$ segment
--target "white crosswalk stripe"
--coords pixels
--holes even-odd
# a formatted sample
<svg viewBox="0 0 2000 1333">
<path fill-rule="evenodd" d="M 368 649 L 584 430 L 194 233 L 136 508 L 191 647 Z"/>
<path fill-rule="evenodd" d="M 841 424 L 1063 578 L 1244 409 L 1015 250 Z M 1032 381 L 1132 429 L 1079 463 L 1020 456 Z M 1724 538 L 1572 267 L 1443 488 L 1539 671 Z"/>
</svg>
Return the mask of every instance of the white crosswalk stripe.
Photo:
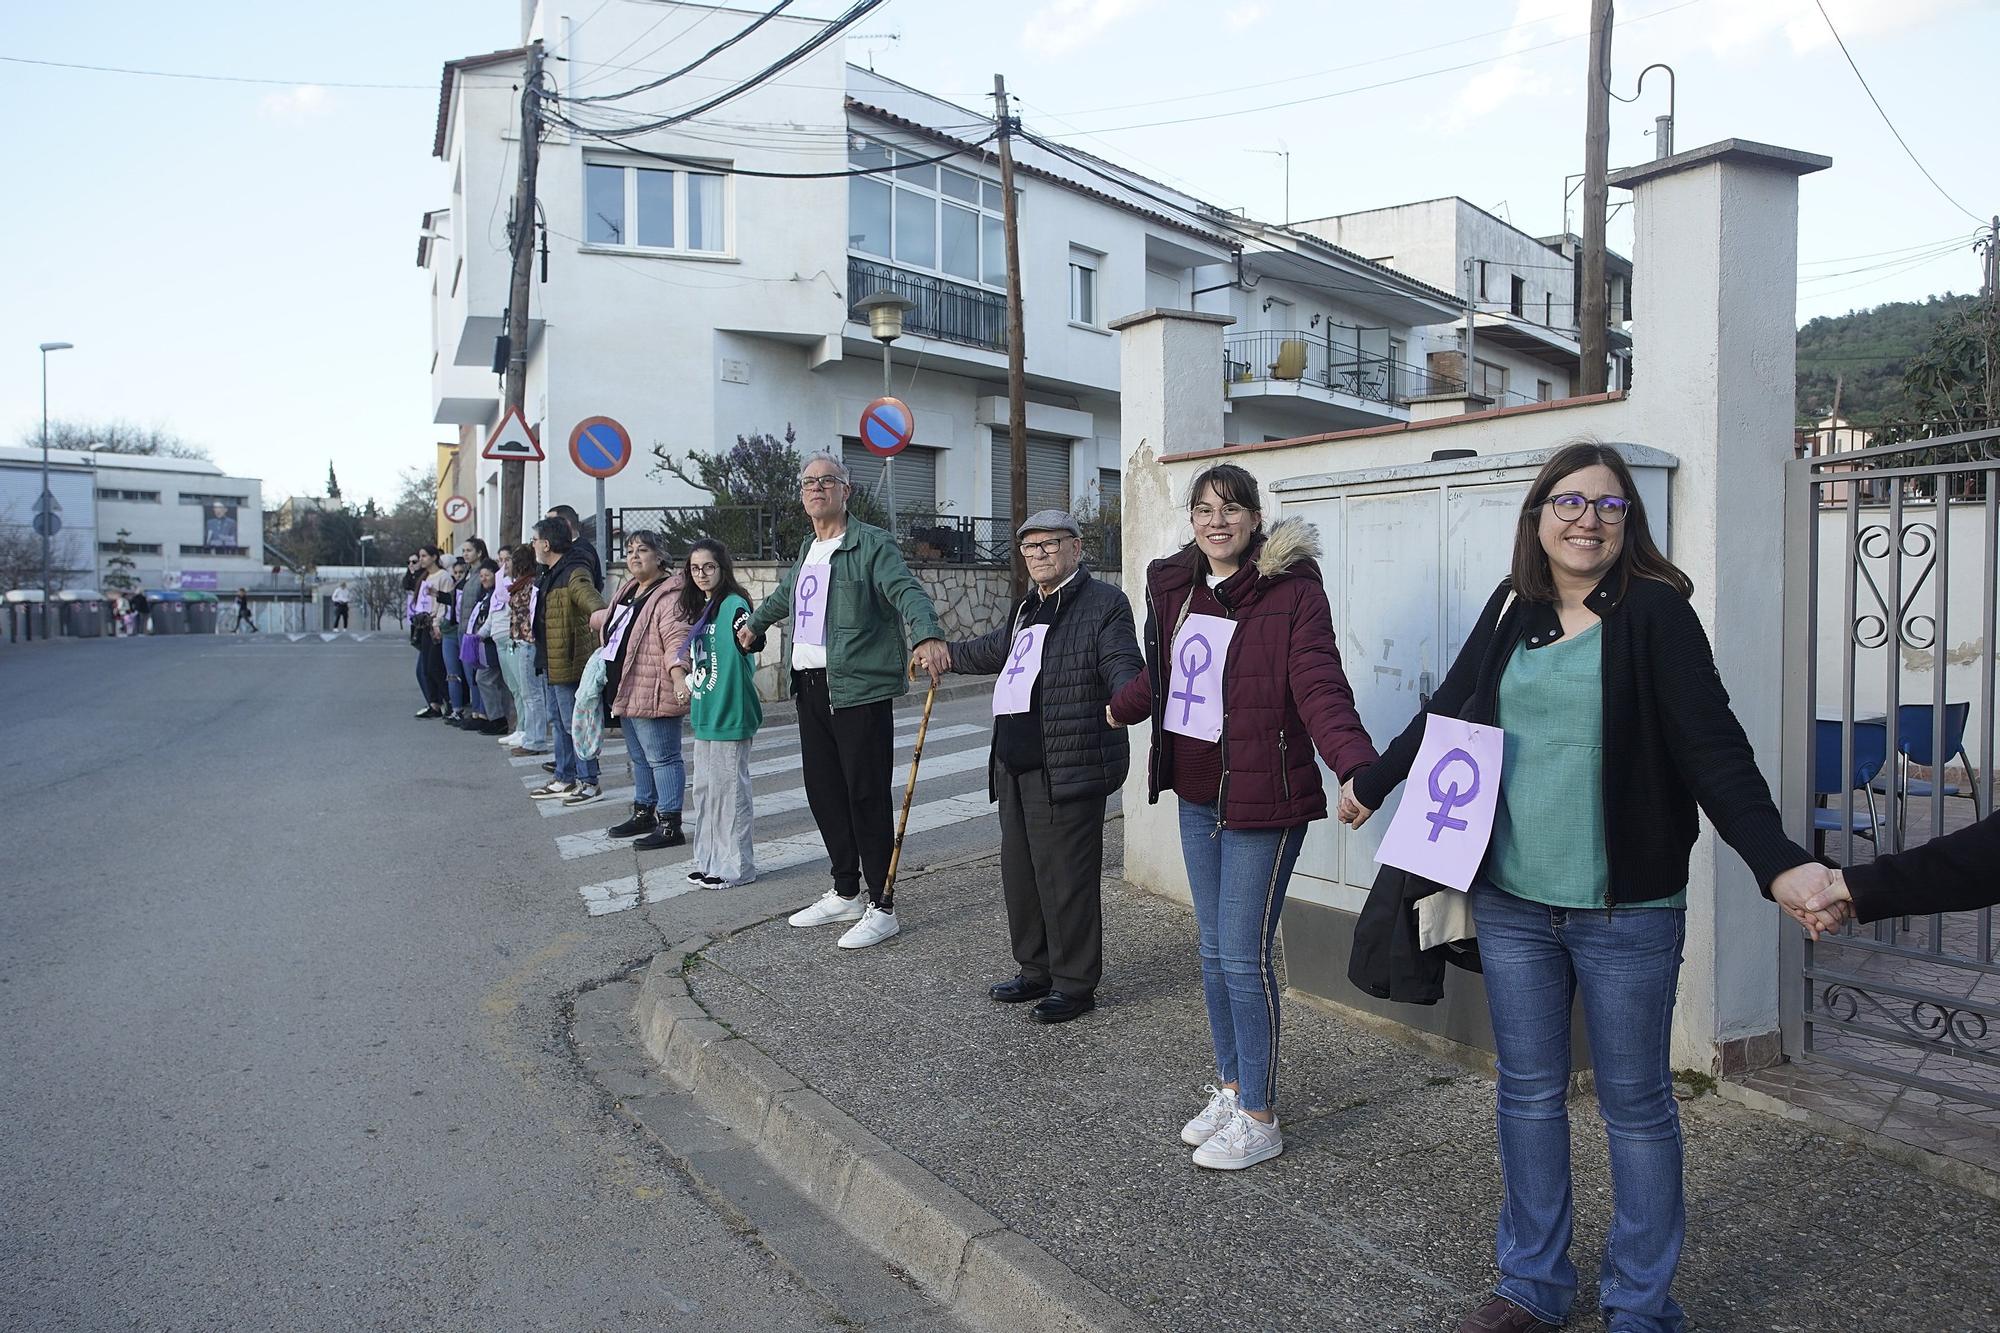
<svg viewBox="0 0 2000 1333">
<path fill-rule="evenodd" d="M 927 759 L 920 770 L 919 785 L 968 772 L 985 770 L 988 760 L 986 748 L 979 747 Z M 631 846 L 629 840 L 611 838 L 601 832 L 559 835 L 556 840 L 559 853 L 563 860 L 577 860 Z M 808 805 L 803 786 L 753 798 L 755 818 L 774 817 L 806 809 Z M 891 784 L 892 799 L 899 801 L 906 784 L 907 772 Z M 695 824 L 691 816 L 684 816 L 683 827 L 691 830 Z M 984 790 L 977 793 L 984 802 Z"/>
<path fill-rule="evenodd" d="M 772 733 L 756 737 L 752 743 L 753 751 L 789 746 L 796 746 L 799 742 L 796 730 L 790 726 L 775 729 Z M 510 757 L 510 764 L 516 767 L 523 767 L 546 762 L 552 757 L 548 752 L 530 756 Z M 913 716 L 896 720 L 894 726 L 897 731 L 914 729 L 921 719 Z M 614 754 L 622 755 L 626 753 L 623 741 L 607 741 L 603 753 L 608 756 Z M 933 732 L 932 738 L 940 733 Z"/>
<path fill-rule="evenodd" d="M 648 869 L 640 874 L 583 886 L 578 891 L 589 915 L 596 916 L 631 909 L 642 900 L 651 905 L 698 890 L 686 880 L 685 856 L 677 862 Z M 989 816 L 992 808 L 983 792 L 947 797 L 912 807 L 906 833 L 915 834 Z M 817 830 L 756 844 L 753 860 L 760 876 L 817 860 L 826 855 L 823 839 Z"/>
</svg>

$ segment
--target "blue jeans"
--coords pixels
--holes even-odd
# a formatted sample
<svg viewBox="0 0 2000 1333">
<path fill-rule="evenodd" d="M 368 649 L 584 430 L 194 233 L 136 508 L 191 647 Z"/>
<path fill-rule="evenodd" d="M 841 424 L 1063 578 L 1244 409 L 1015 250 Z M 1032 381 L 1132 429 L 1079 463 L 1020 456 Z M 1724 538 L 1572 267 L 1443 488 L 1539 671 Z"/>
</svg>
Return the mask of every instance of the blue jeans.
<svg viewBox="0 0 2000 1333">
<path fill-rule="evenodd" d="M 469 706 L 476 707 L 469 680 L 459 658 L 461 636 L 458 632 L 448 631 L 442 634 L 441 646 L 451 710 L 456 712 Z"/>
<path fill-rule="evenodd" d="M 634 777 L 636 803 L 654 807 L 659 813 L 680 813 L 684 800 L 685 768 L 682 753 L 682 719 L 665 717 L 627 718 L 621 720 Z"/>
<path fill-rule="evenodd" d="M 1275 1105 L 1280 995 L 1273 960 L 1273 942 L 1290 875 L 1306 831 L 1305 825 L 1284 829 L 1217 831 L 1217 807 L 1180 801 L 1180 833 L 1197 924 L 1204 993 L 1219 1077 L 1236 1085 L 1245 1110 L 1268 1111 Z"/>
<path fill-rule="evenodd" d="M 1498 1292 L 1548 1322 L 1563 1323 L 1574 1300 L 1578 1273 L 1567 1255 L 1573 1233 L 1568 1108 L 1572 1001 L 1580 990 L 1599 1106 L 1607 1130 L 1615 1207 L 1600 1284 L 1600 1300 L 1612 1333 L 1669 1333 L 1683 1328 L 1684 1313 L 1668 1294 L 1685 1238 L 1681 1135 L 1669 1064 L 1669 1035 L 1685 933 L 1685 911 L 1671 908 L 1565 909 L 1536 904 L 1480 883 L 1471 897 L 1498 1059 L 1497 1127 L 1505 1195 L 1497 1226 Z"/>
<path fill-rule="evenodd" d="M 576 752 L 571 733 L 571 725 L 577 694 L 577 684 L 556 684 L 551 682 L 546 685 L 546 697 L 551 716 L 556 762 L 555 779 L 564 782 L 579 781 L 595 785 L 600 778 L 597 758 L 583 759 Z"/>
</svg>

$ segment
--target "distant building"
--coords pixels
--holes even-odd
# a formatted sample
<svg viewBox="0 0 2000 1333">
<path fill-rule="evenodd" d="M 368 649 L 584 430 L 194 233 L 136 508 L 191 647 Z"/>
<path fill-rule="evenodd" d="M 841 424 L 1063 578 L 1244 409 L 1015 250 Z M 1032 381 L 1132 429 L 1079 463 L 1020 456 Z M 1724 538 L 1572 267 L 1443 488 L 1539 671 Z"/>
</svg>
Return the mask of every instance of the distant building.
<svg viewBox="0 0 2000 1333">
<path fill-rule="evenodd" d="M 126 530 L 125 549 L 134 563 L 134 574 L 147 589 L 230 589 L 261 584 L 263 572 L 262 481 L 226 475 L 216 464 L 200 460 L 68 450 L 50 450 L 50 489 L 57 502 L 63 527 L 52 544 L 57 580 L 67 587 L 97 586 L 119 544 L 118 531 Z M 28 527 L 41 489 L 41 450 L 0 445 L 0 526 Z"/>
</svg>

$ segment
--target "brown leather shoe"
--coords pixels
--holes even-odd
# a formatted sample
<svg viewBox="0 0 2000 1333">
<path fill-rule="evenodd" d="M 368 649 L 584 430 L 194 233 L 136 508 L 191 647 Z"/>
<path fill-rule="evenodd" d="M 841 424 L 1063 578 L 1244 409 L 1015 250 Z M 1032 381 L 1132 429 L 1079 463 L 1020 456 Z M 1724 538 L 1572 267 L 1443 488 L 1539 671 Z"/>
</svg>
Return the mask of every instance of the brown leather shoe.
<svg viewBox="0 0 2000 1333">
<path fill-rule="evenodd" d="M 1560 1326 L 1542 1320 L 1531 1312 L 1507 1299 L 1496 1295 L 1465 1317 L 1457 1327 L 1459 1333 L 1554 1333 Z"/>
</svg>

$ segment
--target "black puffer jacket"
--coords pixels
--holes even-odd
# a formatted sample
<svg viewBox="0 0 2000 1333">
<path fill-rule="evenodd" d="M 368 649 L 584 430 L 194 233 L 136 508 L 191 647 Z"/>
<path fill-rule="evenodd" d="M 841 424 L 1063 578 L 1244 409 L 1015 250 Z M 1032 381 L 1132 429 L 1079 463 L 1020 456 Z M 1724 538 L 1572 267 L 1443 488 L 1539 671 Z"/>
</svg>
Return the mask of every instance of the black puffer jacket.
<svg viewBox="0 0 2000 1333">
<path fill-rule="evenodd" d="M 1037 690 L 1044 763 L 1052 801 L 1107 795 L 1121 787 L 1129 767 L 1130 751 L 1126 731 L 1107 726 L 1104 713 L 1112 694 L 1144 669 L 1130 604 L 1121 591 L 1079 569 L 1073 581 L 1054 594 L 1064 604 L 1044 646 Z M 952 670 L 969 674 L 996 674 L 1002 669 L 1017 626 L 1040 596 L 1033 592 L 1012 610 L 1006 622 L 981 637 L 950 644 Z M 989 797 L 997 799 L 997 758 L 989 757 Z"/>
</svg>

